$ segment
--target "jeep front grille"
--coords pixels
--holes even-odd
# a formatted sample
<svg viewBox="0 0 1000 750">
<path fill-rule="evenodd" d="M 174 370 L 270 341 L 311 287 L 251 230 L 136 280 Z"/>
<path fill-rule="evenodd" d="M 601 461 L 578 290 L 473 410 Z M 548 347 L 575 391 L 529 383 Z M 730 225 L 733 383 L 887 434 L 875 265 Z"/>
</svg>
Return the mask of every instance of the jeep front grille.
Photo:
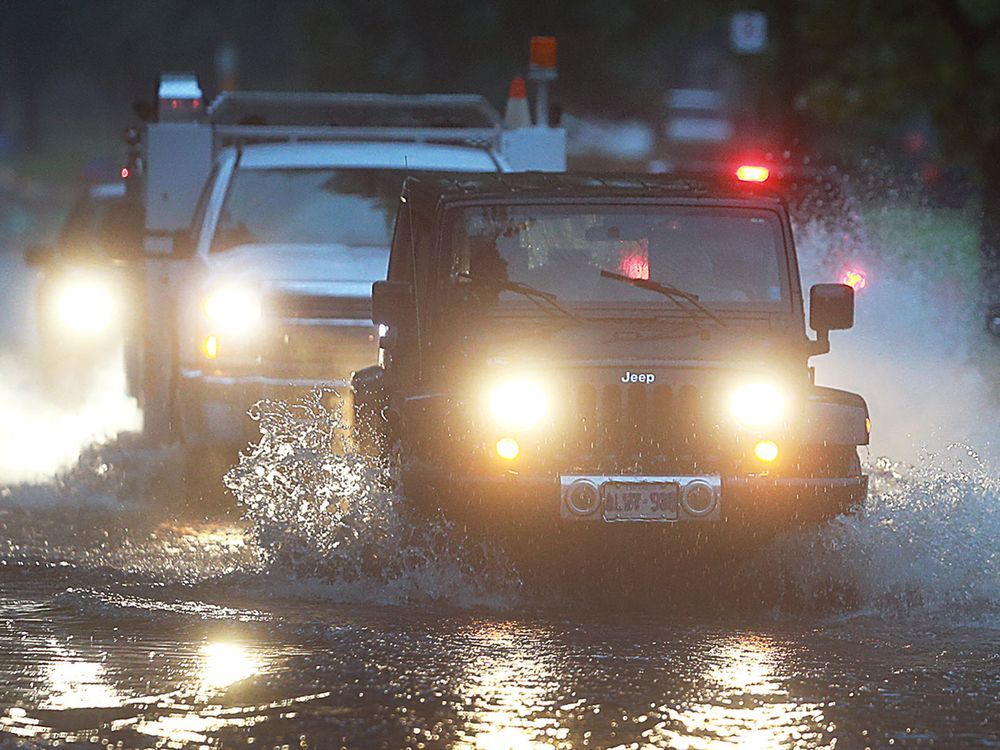
<svg viewBox="0 0 1000 750">
<path fill-rule="evenodd" d="M 578 468 L 590 470 L 614 470 L 641 469 L 647 471 L 708 470 L 717 463 L 720 450 L 714 410 L 704 391 L 694 385 L 598 384 L 585 383 L 575 387 L 567 426 L 566 458 Z"/>
</svg>

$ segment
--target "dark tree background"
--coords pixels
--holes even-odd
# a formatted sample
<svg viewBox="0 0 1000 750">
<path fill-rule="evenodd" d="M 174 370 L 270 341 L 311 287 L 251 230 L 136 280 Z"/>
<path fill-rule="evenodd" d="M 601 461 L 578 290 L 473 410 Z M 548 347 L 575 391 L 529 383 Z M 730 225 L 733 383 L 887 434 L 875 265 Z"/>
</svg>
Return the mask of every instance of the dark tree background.
<svg viewBox="0 0 1000 750">
<path fill-rule="evenodd" d="M 51 133 L 72 133 L 87 112 L 62 113 L 44 97 L 53 84 L 71 75 L 92 81 L 121 118 L 106 125 L 115 132 L 128 120 L 131 100 L 149 95 L 161 70 L 198 70 L 209 94 L 219 87 L 214 74 L 215 56 L 221 45 L 232 44 L 239 53 L 240 85 L 249 88 L 480 92 L 502 105 L 511 75 L 525 68 L 528 37 L 540 33 L 557 35 L 560 42 L 559 100 L 567 111 L 610 118 L 639 117 L 655 122 L 664 115 L 664 94 L 704 51 L 725 42 L 727 18 L 735 10 L 761 9 L 769 13 L 769 45 L 764 55 L 740 61 L 755 89 L 756 110 L 788 144 L 843 153 L 859 152 L 888 133 L 895 138 L 914 117 L 929 118 L 942 157 L 969 170 L 981 187 L 983 259 L 1000 276 L 1000 4 L 997 0 L 711 0 L 695 3 L 672 0 L 509 0 L 5 0 L 0 5 L 0 102 L 5 106 L 10 158 L 45 150 Z"/>
</svg>

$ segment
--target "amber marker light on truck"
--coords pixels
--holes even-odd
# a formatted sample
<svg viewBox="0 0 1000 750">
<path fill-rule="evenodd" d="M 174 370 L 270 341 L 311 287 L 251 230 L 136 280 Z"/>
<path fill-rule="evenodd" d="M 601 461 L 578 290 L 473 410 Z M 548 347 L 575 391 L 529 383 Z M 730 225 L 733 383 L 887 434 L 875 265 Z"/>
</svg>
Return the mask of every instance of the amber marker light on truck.
<svg viewBox="0 0 1000 750">
<path fill-rule="evenodd" d="M 218 338 L 214 335 L 207 335 L 202 342 L 201 349 L 204 356 L 208 359 L 213 360 L 217 358 L 218 354 Z"/>
</svg>

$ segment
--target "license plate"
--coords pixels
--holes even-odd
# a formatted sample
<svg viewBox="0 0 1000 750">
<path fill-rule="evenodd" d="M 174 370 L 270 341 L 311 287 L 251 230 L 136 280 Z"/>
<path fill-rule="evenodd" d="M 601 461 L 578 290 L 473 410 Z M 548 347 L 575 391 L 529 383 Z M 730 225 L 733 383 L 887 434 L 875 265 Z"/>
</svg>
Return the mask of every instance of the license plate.
<svg viewBox="0 0 1000 750">
<path fill-rule="evenodd" d="M 605 521 L 674 521 L 678 519 L 678 506 L 679 484 L 671 482 L 608 482 L 603 487 L 603 513 Z"/>
</svg>

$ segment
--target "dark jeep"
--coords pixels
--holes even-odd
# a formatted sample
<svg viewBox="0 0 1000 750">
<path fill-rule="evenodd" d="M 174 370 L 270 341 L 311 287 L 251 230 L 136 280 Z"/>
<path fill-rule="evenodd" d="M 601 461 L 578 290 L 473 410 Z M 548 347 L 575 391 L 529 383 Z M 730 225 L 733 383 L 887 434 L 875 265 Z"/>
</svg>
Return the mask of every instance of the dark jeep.
<svg viewBox="0 0 1000 750">
<path fill-rule="evenodd" d="M 808 357 L 829 351 L 829 331 L 853 325 L 853 289 L 839 284 L 817 284 L 810 293 L 810 324 L 818 339 L 806 336 L 803 297 L 786 205 L 762 186 L 657 176 L 465 175 L 408 178 L 403 187 L 386 281 L 373 285 L 373 320 L 381 326 L 380 365 L 357 372 L 353 379 L 357 424 L 400 460 L 403 490 L 412 501 L 488 527 L 512 519 L 568 524 L 676 523 L 707 531 L 706 523 L 754 528 L 766 534 L 802 522 L 818 522 L 849 511 L 865 499 L 867 487 L 856 448 L 869 442 L 867 403 L 858 395 L 815 385 Z"/>
</svg>

